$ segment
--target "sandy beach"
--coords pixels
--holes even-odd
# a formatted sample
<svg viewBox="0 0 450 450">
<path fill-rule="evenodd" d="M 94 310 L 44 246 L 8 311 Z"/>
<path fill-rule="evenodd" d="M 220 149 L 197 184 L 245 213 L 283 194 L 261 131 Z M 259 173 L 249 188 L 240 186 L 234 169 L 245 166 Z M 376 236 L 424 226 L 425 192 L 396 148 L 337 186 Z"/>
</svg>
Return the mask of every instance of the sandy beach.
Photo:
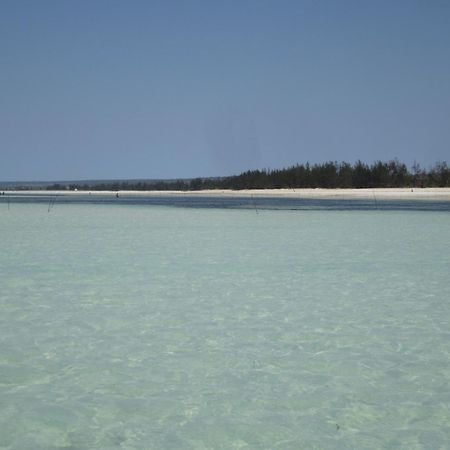
<svg viewBox="0 0 450 450">
<path fill-rule="evenodd" d="M 72 196 L 83 195 L 107 195 L 124 197 L 131 196 L 145 196 L 149 197 L 162 196 L 200 196 L 223 197 L 248 197 L 271 198 L 281 197 L 288 198 L 331 199 L 356 199 L 405 200 L 431 200 L 450 201 L 450 188 L 397 188 L 365 189 L 326 189 L 318 188 L 316 189 L 262 189 L 240 190 L 211 190 L 189 191 L 78 191 L 61 190 L 59 191 L 41 190 L 17 191 L 6 191 L 5 195 L 37 196 L 44 195 Z"/>
</svg>

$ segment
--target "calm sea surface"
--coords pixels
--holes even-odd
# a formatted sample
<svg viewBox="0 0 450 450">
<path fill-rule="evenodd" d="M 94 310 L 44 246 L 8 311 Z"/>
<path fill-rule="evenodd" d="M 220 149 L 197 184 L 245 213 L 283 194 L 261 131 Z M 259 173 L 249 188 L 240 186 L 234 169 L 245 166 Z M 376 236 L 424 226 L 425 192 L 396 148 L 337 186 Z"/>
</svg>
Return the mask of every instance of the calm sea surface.
<svg viewBox="0 0 450 450">
<path fill-rule="evenodd" d="M 46 201 L 0 201 L 0 448 L 20 450 L 74 449 L 450 449 L 450 207 L 423 203 L 396 206 L 321 203 L 292 208 L 247 204 L 183 208 L 127 202 L 91 204 Z"/>
</svg>

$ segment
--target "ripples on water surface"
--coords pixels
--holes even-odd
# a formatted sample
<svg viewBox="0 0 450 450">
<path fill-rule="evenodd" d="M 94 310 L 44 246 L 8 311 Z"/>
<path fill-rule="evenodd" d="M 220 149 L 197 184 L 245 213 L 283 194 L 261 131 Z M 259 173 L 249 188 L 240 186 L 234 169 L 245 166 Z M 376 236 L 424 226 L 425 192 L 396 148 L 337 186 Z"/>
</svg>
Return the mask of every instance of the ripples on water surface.
<svg viewBox="0 0 450 450">
<path fill-rule="evenodd" d="M 6 204 L 0 203 L 1 242 L 0 249 L 0 448 L 11 449 L 381 449 L 444 449 L 450 447 L 450 214 L 442 211 L 352 210 L 274 210 L 175 208 L 155 206 L 71 204 L 17 203 Z"/>
</svg>

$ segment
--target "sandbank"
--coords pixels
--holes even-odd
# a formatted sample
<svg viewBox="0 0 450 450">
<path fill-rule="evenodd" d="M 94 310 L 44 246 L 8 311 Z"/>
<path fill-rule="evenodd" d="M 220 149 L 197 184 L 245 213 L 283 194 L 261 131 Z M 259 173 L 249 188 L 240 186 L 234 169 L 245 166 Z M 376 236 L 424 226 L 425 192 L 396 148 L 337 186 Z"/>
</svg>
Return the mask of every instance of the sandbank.
<svg viewBox="0 0 450 450">
<path fill-rule="evenodd" d="M 51 195 L 66 196 L 84 196 L 88 195 L 115 196 L 119 195 L 119 197 L 136 196 L 152 197 L 159 196 L 191 196 L 228 197 L 245 197 L 272 198 L 282 197 L 284 198 L 327 199 L 341 199 L 345 200 L 360 199 L 399 200 L 429 200 L 450 201 L 450 188 L 398 188 L 330 189 L 317 188 L 315 189 L 257 189 L 235 190 L 211 190 L 189 191 L 133 191 L 129 190 L 115 191 L 102 191 L 62 190 L 58 191 L 42 190 L 12 191 L 5 191 L 5 195 L 36 196 L 47 196 Z"/>
</svg>

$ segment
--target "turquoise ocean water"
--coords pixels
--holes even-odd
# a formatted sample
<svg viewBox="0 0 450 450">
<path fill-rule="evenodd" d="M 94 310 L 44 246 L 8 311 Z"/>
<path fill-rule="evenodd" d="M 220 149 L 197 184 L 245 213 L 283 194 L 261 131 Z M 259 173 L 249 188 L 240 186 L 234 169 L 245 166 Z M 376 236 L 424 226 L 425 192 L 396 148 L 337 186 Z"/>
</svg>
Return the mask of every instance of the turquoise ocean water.
<svg viewBox="0 0 450 450">
<path fill-rule="evenodd" d="M 199 208 L 120 204 L 58 204 L 1 202 L 0 219 L 0 449 L 446 449 L 450 448 L 450 215 L 448 211 L 379 209 L 286 210 Z"/>
</svg>

